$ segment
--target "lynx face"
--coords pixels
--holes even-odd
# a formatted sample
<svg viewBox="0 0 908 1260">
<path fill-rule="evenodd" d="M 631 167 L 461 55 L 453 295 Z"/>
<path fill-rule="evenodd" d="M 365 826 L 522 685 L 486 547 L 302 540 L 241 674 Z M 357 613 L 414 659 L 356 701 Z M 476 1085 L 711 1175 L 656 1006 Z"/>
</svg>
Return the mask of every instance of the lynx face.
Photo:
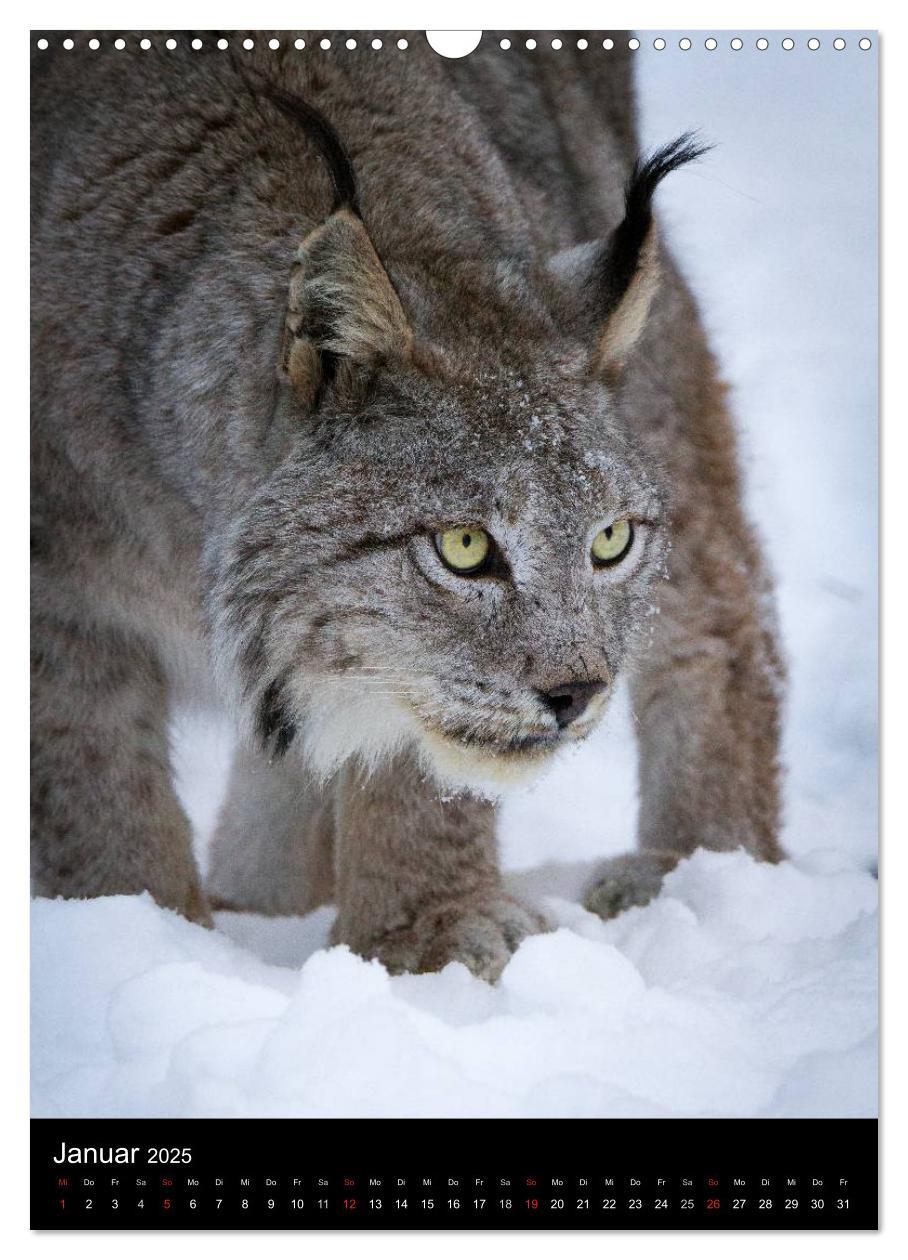
<svg viewBox="0 0 908 1260">
<path fill-rule="evenodd" d="M 660 491 L 620 415 L 614 384 L 645 323 L 659 272 L 650 198 L 661 177 L 700 152 L 685 136 L 636 167 L 626 190 L 626 216 L 608 241 L 576 247 L 546 259 L 517 256 L 493 267 L 462 268 L 451 285 L 431 284 L 402 260 L 386 272 L 361 216 L 352 166 L 337 135 L 307 104 L 278 92 L 271 101 L 312 134 L 329 164 L 337 199 L 333 213 L 301 242 L 291 274 L 279 375 L 285 388 L 278 418 L 290 435 L 291 453 L 243 514 L 214 560 L 214 620 L 222 656 L 234 664 L 259 741 L 281 754 L 299 732 L 306 757 L 325 776 L 353 756 L 368 764 L 412 744 L 441 781 L 483 789 L 537 769 L 557 748 L 586 735 L 603 712 L 621 666 L 643 634 L 647 588 L 664 555 Z"/>
<path fill-rule="evenodd" d="M 602 384 L 589 378 L 579 357 L 545 371 L 485 368 L 481 384 L 433 378 L 415 369 L 378 378 L 366 405 L 300 423 L 296 449 L 261 492 L 236 530 L 221 584 L 226 600 L 220 624 L 235 645 L 259 737 L 282 751 L 297 730 L 306 756 L 325 775 L 354 755 L 368 764 L 413 743 L 440 781 L 487 791 L 538 770 L 559 747 L 585 737 L 603 714 L 621 666 L 645 633 L 648 585 L 663 561 L 662 493 L 621 422 L 616 404 Z"/>
</svg>

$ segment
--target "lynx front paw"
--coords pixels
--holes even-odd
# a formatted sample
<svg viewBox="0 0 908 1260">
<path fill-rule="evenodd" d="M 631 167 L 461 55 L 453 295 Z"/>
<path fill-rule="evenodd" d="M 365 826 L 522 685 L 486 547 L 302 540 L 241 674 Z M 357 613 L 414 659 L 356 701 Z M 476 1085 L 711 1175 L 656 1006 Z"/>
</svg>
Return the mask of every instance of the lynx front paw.
<svg viewBox="0 0 908 1260">
<path fill-rule="evenodd" d="M 474 975 L 491 982 L 497 980 L 513 952 L 525 937 L 548 930 L 548 925 L 543 917 L 510 897 L 502 895 L 479 901 L 455 902 L 435 906 L 418 917 L 410 927 L 393 932 L 381 939 L 369 953 L 394 973 L 439 971 L 452 961 L 463 963 Z"/>
<path fill-rule="evenodd" d="M 595 882 L 587 893 L 584 902 L 585 908 L 605 919 L 612 918 L 632 907 L 645 905 L 658 895 L 665 875 L 677 864 L 678 858 L 672 854 L 632 853 L 611 860 L 602 867 Z"/>
</svg>

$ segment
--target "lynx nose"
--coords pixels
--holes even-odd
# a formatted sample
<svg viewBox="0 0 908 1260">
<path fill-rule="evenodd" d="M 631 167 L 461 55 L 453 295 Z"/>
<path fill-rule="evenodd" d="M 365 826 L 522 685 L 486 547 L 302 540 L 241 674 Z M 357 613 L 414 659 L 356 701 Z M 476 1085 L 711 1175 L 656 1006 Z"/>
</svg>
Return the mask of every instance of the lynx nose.
<svg viewBox="0 0 908 1260">
<path fill-rule="evenodd" d="M 577 681 L 558 686 L 540 694 L 541 698 L 555 716 L 559 729 L 564 729 L 584 713 L 592 699 L 605 689 L 606 684 L 602 682 L 581 682 Z"/>
</svg>

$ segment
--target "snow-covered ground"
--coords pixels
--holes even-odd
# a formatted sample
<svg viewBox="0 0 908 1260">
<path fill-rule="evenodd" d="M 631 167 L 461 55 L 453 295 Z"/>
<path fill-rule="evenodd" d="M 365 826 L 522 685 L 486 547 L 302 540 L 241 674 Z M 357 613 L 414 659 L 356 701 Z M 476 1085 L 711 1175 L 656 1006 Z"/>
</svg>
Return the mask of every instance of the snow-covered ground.
<svg viewBox="0 0 908 1260">
<path fill-rule="evenodd" d="M 600 857 L 632 848 L 636 812 L 633 740 L 626 702 L 618 703 L 601 731 L 535 788 L 508 801 L 502 825 L 503 857 L 513 886 L 546 908 L 560 930 L 524 943 L 494 990 L 455 965 L 435 976 L 393 978 L 341 949 L 325 950 L 331 910 L 298 921 L 222 914 L 212 934 L 155 907 L 147 897 L 35 904 L 32 936 L 34 1115 L 864 1115 L 876 1112 L 876 841 L 877 811 L 876 708 L 876 53 L 834 49 L 754 50 L 679 51 L 673 35 L 665 51 L 638 52 L 644 142 L 650 146 L 694 126 L 718 146 L 700 166 L 671 178 L 660 195 L 663 225 L 693 284 L 734 392 L 751 510 L 778 578 L 780 615 L 792 672 L 786 741 L 786 846 L 793 860 L 771 869 L 740 855 L 697 854 L 670 876 L 658 901 L 605 925 L 580 909 L 577 894 Z M 206 715 L 181 715 L 177 725 L 178 781 L 204 851 L 229 759 L 229 736 Z"/>
<path fill-rule="evenodd" d="M 455 963 L 439 975 L 390 978 L 379 964 L 363 962 L 344 948 L 322 949 L 332 912 L 324 909 L 299 922 L 219 915 L 220 933 L 211 933 L 156 908 L 149 898 L 108 898 L 89 907 L 65 902 L 36 902 L 34 941 L 38 1035 L 33 1051 L 34 1111 L 43 1115 L 396 1116 L 867 1115 L 875 1106 L 875 879 L 828 854 L 770 869 L 741 854 L 700 853 L 674 871 L 658 901 L 605 924 L 566 898 L 545 901 L 561 930 L 524 943 L 494 989 Z"/>
</svg>

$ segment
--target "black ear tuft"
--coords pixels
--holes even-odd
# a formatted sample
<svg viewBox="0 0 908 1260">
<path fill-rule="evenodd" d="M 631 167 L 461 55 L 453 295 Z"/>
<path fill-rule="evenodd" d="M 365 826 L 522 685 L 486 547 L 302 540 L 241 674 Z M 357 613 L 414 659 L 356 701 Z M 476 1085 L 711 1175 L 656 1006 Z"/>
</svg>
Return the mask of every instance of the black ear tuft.
<svg viewBox="0 0 908 1260">
<path fill-rule="evenodd" d="M 609 241 L 604 279 L 606 291 L 603 295 L 606 312 L 614 308 L 627 290 L 637 271 L 643 246 L 652 225 L 652 200 L 658 186 L 667 175 L 706 154 L 713 146 L 697 142 L 695 133 L 687 132 L 660 148 L 647 158 L 638 158 L 625 188 L 625 215 Z"/>
<path fill-rule="evenodd" d="M 334 191 L 333 214 L 341 209 L 348 209 L 361 219 L 355 174 L 352 162 L 336 130 L 319 111 L 302 99 L 271 85 L 267 85 L 262 89 L 264 93 L 279 110 L 299 125 L 317 147 L 328 168 Z"/>
<path fill-rule="evenodd" d="M 574 333 L 591 339 L 591 368 L 609 381 L 617 381 L 646 324 L 653 299 L 658 289 L 661 267 L 652 204 L 655 191 L 665 176 L 704 154 L 711 146 L 699 143 L 695 136 L 687 132 L 647 157 L 638 159 L 624 189 L 625 212 L 623 218 L 608 238 L 575 246 L 555 254 L 546 264 L 554 281 L 556 310 Z"/>
</svg>

